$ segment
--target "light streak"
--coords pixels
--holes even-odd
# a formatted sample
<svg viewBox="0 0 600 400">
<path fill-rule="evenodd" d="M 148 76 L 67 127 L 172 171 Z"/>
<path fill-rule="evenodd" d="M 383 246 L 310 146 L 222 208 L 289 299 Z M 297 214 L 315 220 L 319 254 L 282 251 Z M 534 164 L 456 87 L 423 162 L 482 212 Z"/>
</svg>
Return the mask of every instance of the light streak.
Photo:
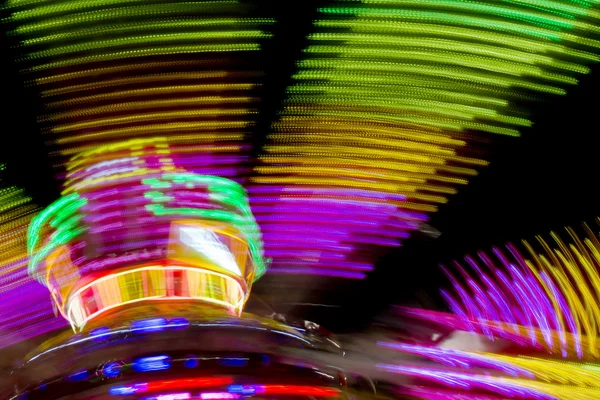
<svg viewBox="0 0 600 400">
<path fill-rule="evenodd" d="M 597 338 L 600 333 L 600 309 L 598 305 L 597 276 L 596 270 L 600 268 L 600 242 L 588 226 L 584 224 L 588 237 L 581 240 L 571 228 L 567 229 L 572 240 L 568 245 L 553 232 L 554 248 L 541 237 L 536 238 L 543 252 L 535 250 L 533 245 L 523 240 L 523 246 L 526 250 L 526 256 L 521 255 L 517 247 L 511 244 L 506 245 L 512 257 L 508 257 L 495 247 L 493 252 L 501 266 L 497 268 L 485 253 L 479 251 L 478 256 L 491 271 L 492 275 L 481 274 L 482 269 L 474 258 L 467 257 L 468 263 L 491 290 L 487 292 L 467 290 L 456 279 L 452 278 L 453 284 L 459 296 L 461 304 L 453 307 L 467 310 L 470 318 L 478 320 L 476 331 L 488 331 L 494 326 L 494 335 L 514 338 L 513 333 L 521 337 L 528 336 L 534 346 L 541 345 L 553 354 L 561 354 L 564 358 L 574 354 L 579 358 L 596 357 L 600 354 Z M 490 304 L 501 305 L 494 299 L 501 298 L 508 304 L 503 308 L 485 307 L 475 307 L 474 297 L 483 298 Z M 463 265 L 454 263 L 461 274 L 466 274 Z"/>
<path fill-rule="evenodd" d="M 223 307 L 238 315 L 241 311 L 253 282 L 265 273 L 261 235 L 242 186 L 226 178 L 193 174 L 177 166 L 166 139 L 155 138 L 150 140 L 137 140 L 96 148 L 73 158 L 70 164 L 64 196 L 37 216 L 29 230 L 30 273 L 48 287 L 59 311 L 76 329 L 82 329 L 89 320 L 112 309 L 144 301 L 198 300 Z M 89 251 L 89 244 L 94 244 L 93 251 Z"/>
<path fill-rule="evenodd" d="M 521 128 L 531 125 L 524 112 L 528 102 L 549 95 L 564 95 L 568 87 L 576 84 L 578 75 L 588 73 L 590 63 L 599 61 L 600 43 L 597 39 L 599 15 L 594 2 L 457 0 L 422 1 L 416 0 L 337 0 L 320 7 L 291 83 L 287 88 L 283 106 L 273 123 L 250 189 L 258 220 L 264 225 L 287 221 L 286 234 L 314 237 L 315 245 L 310 247 L 274 233 L 265 243 L 266 252 L 273 255 L 272 272 L 326 275 L 333 269 L 326 247 L 319 239 L 329 226 L 347 221 L 366 220 L 377 224 L 366 233 L 358 222 L 340 228 L 349 234 L 337 252 L 349 260 L 360 260 L 371 264 L 411 234 L 431 214 L 485 165 L 485 148 L 469 137 L 481 137 L 493 143 L 496 135 L 519 136 Z M 336 275 L 350 278 L 362 278 L 367 275 L 341 271 Z M 532 318 L 544 324 L 551 324 L 544 314 L 533 314 Z M 320 250 L 322 255 L 303 257 L 307 249 Z M 271 253 L 277 246 L 287 246 L 290 253 Z M 404 229 L 389 228 L 399 220 L 407 224 Z M 479 297 L 481 304 L 495 304 L 485 297 Z M 292 259 L 297 263 L 292 271 L 287 265 Z M 328 215 L 327 219 L 315 219 L 316 214 Z M 363 239 L 366 235 L 371 238 L 370 247 Z M 349 200 L 363 205 L 354 208 Z"/>
</svg>

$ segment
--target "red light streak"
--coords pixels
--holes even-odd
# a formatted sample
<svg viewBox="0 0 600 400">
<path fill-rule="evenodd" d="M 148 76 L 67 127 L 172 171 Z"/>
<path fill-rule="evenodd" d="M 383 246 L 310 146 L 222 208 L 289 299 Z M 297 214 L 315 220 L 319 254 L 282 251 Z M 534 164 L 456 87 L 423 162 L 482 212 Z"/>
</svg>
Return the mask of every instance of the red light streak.
<svg viewBox="0 0 600 400">
<path fill-rule="evenodd" d="M 233 382 L 232 377 L 215 377 L 197 378 L 179 379 L 148 382 L 144 391 L 145 392 L 156 392 L 158 391 L 178 389 L 191 389 L 198 388 L 213 387 L 232 384 Z"/>
<path fill-rule="evenodd" d="M 301 386 L 279 385 L 260 385 L 260 394 L 287 395 L 299 395 L 304 396 L 327 397 L 335 397 L 339 396 L 340 392 L 338 389 L 329 388 L 312 386 Z"/>
</svg>

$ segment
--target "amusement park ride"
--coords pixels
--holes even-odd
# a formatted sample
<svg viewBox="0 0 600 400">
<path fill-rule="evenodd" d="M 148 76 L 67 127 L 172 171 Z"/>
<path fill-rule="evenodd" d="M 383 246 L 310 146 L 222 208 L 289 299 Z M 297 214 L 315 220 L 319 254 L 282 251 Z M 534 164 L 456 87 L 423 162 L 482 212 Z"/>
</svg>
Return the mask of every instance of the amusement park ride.
<svg viewBox="0 0 600 400">
<path fill-rule="evenodd" d="M 361 281 L 373 271 L 377 262 L 416 232 L 438 237 L 427 218 L 486 164 L 488 148 L 501 136 L 512 141 L 530 124 L 527 108 L 546 97 L 562 95 L 600 59 L 598 0 L 312 0 L 295 8 L 271 0 L 8 0 L 2 9 L 6 40 L 24 89 L 39 107 L 32 108 L 46 165 L 32 154 L 25 162 L 12 153 L 0 168 L 0 347 L 9 349 L 31 339 L 45 337 L 0 379 L 0 396 L 12 399 L 363 399 L 494 400 L 498 399 L 583 400 L 600 398 L 600 345 L 600 240 L 587 225 L 584 239 L 571 229 L 566 242 L 553 232 L 552 241 L 497 248 L 444 269 L 453 290 L 444 290 L 445 311 L 394 306 L 392 320 L 372 327 L 364 339 L 335 336 L 319 324 L 275 313 L 257 315 L 244 310 L 254 285 L 263 275 L 333 282 Z M 28 162 L 33 166 L 36 183 L 25 189 L 3 180 L 7 171 Z M 61 196 L 35 192 L 47 171 Z"/>
</svg>

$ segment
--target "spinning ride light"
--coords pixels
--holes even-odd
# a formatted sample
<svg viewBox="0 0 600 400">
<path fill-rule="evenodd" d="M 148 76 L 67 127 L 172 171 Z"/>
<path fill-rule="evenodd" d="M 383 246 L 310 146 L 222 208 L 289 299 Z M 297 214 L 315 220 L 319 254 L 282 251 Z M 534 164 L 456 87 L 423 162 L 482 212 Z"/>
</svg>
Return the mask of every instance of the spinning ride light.
<svg viewBox="0 0 600 400">
<path fill-rule="evenodd" d="M 89 320 L 114 308 L 142 301 L 164 301 L 199 300 L 224 307 L 237 314 L 241 312 L 253 282 L 265 273 L 260 232 L 248 205 L 244 190 L 239 184 L 224 178 L 194 174 L 177 167 L 177 155 L 172 155 L 164 139 L 136 140 L 98 148 L 74 157 L 68 166 L 67 183 L 62 197 L 35 217 L 29 228 L 28 245 L 30 256 L 29 273 L 49 289 L 58 311 L 70 322 L 74 329 L 82 329 Z"/>
<path fill-rule="evenodd" d="M 482 143 L 493 142 L 492 135 L 516 136 L 520 128 L 530 125 L 525 110 L 530 102 L 549 94 L 561 95 L 598 58 L 598 1 L 434 1 L 402 0 L 327 1 L 320 8 L 277 119 L 273 123 L 257 165 L 250 165 L 249 150 L 262 96 L 269 97 L 269 90 L 263 90 L 265 63 L 278 61 L 263 44 L 270 43 L 276 13 L 260 2 L 227 0 L 172 2 L 161 0 L 59 0 L 45 3 L 35 0 L 8 0 L 4 9 L 19 68 L 27 84 L 40 95 L 41 111 L 38 120 L 59 180 L 77 180 L 64 169 L 70 157 L 125 140 L 164 136 L 178 165 L 191 173 L 225 177 L 248 186 L 253 211 L 264 233 L 266 256 L 273 258 L 272 273 L 321 275 L 363 279 L 379 257 L 421 228 L 429 215 L 486 163 Z M 150 262 L 164 249 L 99 259 L 94 254 L 87 273 L 103 274 L 112 263 L 148 269 L 139 275 L 155 275 Z M 73 249 L 57 247 L 41 258 L 61 266 L 46 278 L 85 285 L 73 267 Z M 111 254 L 118 252 L 122 238 L 102 234 L 109 242 L 94 243 L 89 247 Z M 9 320 L 0 320 L 8 328 L 37 331 L 19 324 L 18 312 Z M 148 191 L 148 199 L 157 199 L 153 213 L 169 213 L 160 205 L 161 191 Z M 139 282 L 138 271 L 112 277 L 116 280 Z M 52 317 L 48 306 L 39 305 L 37 318 Z M 28 298 L 41 298 L 43 293 L 27 286 Z M 76 232 L 65 228 L 59 241 Z M 62 305 L 63 294 L 57 289 L 53 293 Z M 132 173 L 136 166 L 122 166 Z"/>
<path fill-rule="evenodd" d="M 39 208 L 25 192 L 22 188 L 17 187 L 8 183 L 7 174 L 11 167 L 0 163 L 0 294 L 3 305 L 0 309 L 0 347 L 11 345 L 33 335 L 46 333 L 61 326 L 63 322 L 56 320 L 48 321 L 47 315 L 52 313 L 52 306 L 47 300 L 47 293 L 39 291 L 39 284 L 32 279 L 27 273 L 27 265 L 28 261 L 26 243 L 27 229 L 31 220 Z M 25 296 L 29 301 L 22 301 Z"/>
<path fill-rule="evenodd" d="M 442 204 L 485 165 L 485 144 L 496 140 L 493 136 L 519 136 L 519 128 L 530 126 L 526 111 L 532 102 L 550 94 L 561 95 L 567 86 L 577 84 L 576 75 L 589 72 L 587 64 L 599 61 L 598 1 L 394 0 L 337 0 L 322 4 L 290 87 L 278 118 L 274 122 L 250 191 L 257 218 L 263 227 L 266 253 L 274 258 L 271 273 L 301 273 L 363 279 L 377 257 L 410 236 Z"/>
<path fill-rule="evenodd" d="M 453 263 L 457 274 L 443 268 L 453 284 L 454 291 L 442 291 L 453 312 L 468 321 L 472 330 L 492 337 L 501 337 L 563 357 L 598 358 L 600 354 L 598 338 L 600 334 L 600 309 L 598 305 L 600 293 L 600 242 L 597 236 L 586 223 L 585 230 L 587 236 L 581 239 L 572 228 L 567 228 L 571 242 L 565 242 L 555 232 L 551 234 L 554 244 L 549 243 L 541 237 L 537 238 L 539 249 L 533 244 L 523 240 L 523 253 L 513 243 L 506 246 L 507 252 L 493 247 L 493 257 L 481 251 L 474 257 L 465 257 L 467 267 L 457 262 Z"/>
<path fill-rule="evenodd" d="M 568 400 L 592 400 L 597 398 L 600 381 L 600 366 L 597 362 L 597 358 L 587 353 L 585 361 L 575 359 L 567 360 L 545 354 L 529 340 L 525 342 L 516 341 L 518 348 L 506 347 L 507 338 L 498 335 L 494 341 L 489 341 L 487 349 L 456 350 L 450 342 L 434 347 L 429 344 L 415 343 L 380 342 L 379 346 L 423 358 L 420 362 L 407 361 L 403 364 L 378 364 L 378 369 L 411 378 L 416 380 L 398 389 L 400 393 L 420 399 L 443 399 L 488 400 L 506 398 Z M 400 312 L 406 318 L 430 321 L 440 326 L 452 327 L 459 330 L 465 330 L 465 325 L 470 326 L 474 323 L 487 324 L 492 327 L 496 321 L 468 321 L 462 317 L 424 310 L 403 308 Z M 480 341 L 472 336 L 468 336 L 464 344 Z"/>
<path fill-rule="evenodd" d="M 63 0 L 48 2 L 32 0 L 8 0 L 6 4 L 10 26 L 9 36 L 14 39 L 18 55 L 17 64 L 27 84 L 39 92 L 42 108 L 38 121 L 59 179 L 63 179 L 63 167 L 70 157 L 101 145 L 131 139 L 165 136 L 174 150 L 178 148 L 187 154 L 186 169 L 191 172 L 236 178 L 249 168 L 246 164 L 250 147 L 247 141 L 256 116 L 257 92 L 263 81 L 263 57 L 258 56 L 262 42 L 271 36 L 267 29 L 275 22 L 269 17 L 257 15 L 256 6 L 248 2 L 231 0 L 173 2 L 161 0 L 132 1 L 128 0 L 101 0 L 97 1 Z"/>
<path fill-rule="evenodd" d="M 599 301 L 600 297 L 600 241 L 596 231 L 584 224 L 585 238 L 577 234 L 576 229 L 566 228 L 570 240 L 563 240 L 557 233 L 551 232 L 552 242 L 537 236 L 537 243 L 523 241 L 521 247 L 508 243 L 505 250 L 495 247 L 490 254 L 481 251 L 475 256 L 466 256 L 464 262 L 453 262 L 453 268 L 443 267 L 452 284 L 452 290 L 441 291 L 453 314 L 424 310 L 401 308 L 401 314 L 406 318 L 420 320 L 436 326 L 469 333 L 479 339 L 471 337 L 462 344 L 469 348 L 468 341 L 480 343 L 477 350 L 460 350 L 452 348 L 452 343 L 458 344 L 461 339 L 451 340 L 436 347 L 425 344 L 382 342 L 380 346 L 429 359 L 443 367 L 382 364 L 379 369 L 420 379 L 457 390 L 463 399 L 480 399 L 477 387 L 494 395 L 528 399 L 592 400 L 597 398 L 600 385 Z M 414 386 L 402 389 L 402 393 L 425 399 L 452 398 L 450 393 L 431 388 Z"/>
</svg>

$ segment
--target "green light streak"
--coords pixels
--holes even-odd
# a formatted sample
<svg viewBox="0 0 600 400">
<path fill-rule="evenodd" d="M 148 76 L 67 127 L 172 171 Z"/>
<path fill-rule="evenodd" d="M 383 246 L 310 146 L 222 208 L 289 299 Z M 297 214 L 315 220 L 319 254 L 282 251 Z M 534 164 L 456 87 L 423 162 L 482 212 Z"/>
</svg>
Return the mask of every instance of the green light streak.
<svg viewBox="0 0 600 400">
<path fill-rule="evenodd" d="M 230 211 L 220 210 L 211 210 L 181 207 L 171 207 L 161 204 L 149 204 L 144 207 L 155 216 L 182 216 L 224 222 L 230 224 L 238 229 L 246 239 L 251 253 L 255 269 L 255 280 L 261 277 L 266 271 L 267 267 L 264 261 L 260 229 L 254 218 L 247 200 L 247 195 L 245 189 L 237 183 L 225 178 L 214 176 L 199 175 L 191 173 L 165 173 L 159 178 L 143 179 L 142 183 L 150 185 L 154 189 L 175 189 L 178 184 L 186 188 L 193 187 L 206 187 L 209 192 L 209 199 L 234 209 Z M 146 192 L 145 197 L 156 198 L 165 198 L 170 197 L 159 191 Z"/>
</svg>

